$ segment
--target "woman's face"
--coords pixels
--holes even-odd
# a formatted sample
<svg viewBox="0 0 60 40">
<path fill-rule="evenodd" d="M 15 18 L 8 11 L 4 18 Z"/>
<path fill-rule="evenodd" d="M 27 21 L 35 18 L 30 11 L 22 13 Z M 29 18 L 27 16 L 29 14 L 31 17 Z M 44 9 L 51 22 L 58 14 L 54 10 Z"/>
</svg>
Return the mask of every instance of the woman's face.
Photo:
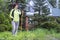
<svg viewBox="0 0 60 40">
<path fill-rule="evenodd" d="M 15 8 L 18 9 L 18 5 L 16 5 Z"/>
</svg>

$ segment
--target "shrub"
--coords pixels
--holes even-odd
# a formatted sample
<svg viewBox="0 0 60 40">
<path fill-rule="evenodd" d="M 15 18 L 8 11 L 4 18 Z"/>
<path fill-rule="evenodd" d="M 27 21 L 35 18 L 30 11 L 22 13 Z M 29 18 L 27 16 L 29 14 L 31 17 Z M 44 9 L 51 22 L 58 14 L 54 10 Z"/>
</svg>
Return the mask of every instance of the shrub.
<svg viewBox="0 0 60 40">
<path fill-rule="evenodd" d="M 2 32 L 8 30 L 7 27 L 7 25 L 1 24 L 0 25 L 0 32 Z"/>
<path fill-rule="evenodd" d="M 4 13 L 3 15 L 1 12 L 0 17 L 0 24 L 3 24 L 5 19 Z"/>
<path fill-rule="evenodd" d="M 52 16 L 48 16 L 48 21 L 55 21 L 56 18 Z"/>
<path fill-rule="evenodd" d="M 56 21 L 60 24 L 60 17 L 58 17 L 57 19 L 56 17 Z"/>
<path fill-rule="evenodd" d="M 58 32 L 59 34 L 60 30 L 60 25 L 59 23 L 57 29 L 56 27 L 56 32 Z"/>
<path fill-rule="evenodd" d="M 0 29 L 1 33 L 3 31 L 11 31 L 12 27 L 10 21 L 11 21 L 8 15 L 1 13 L 0 16 Z"/>
<path fill-rule="evenodd" d="M 45 28 L 49 30 L 52 29 L 56 29 L 58 27 L 58 23 L 56 22 L 51 22 L 53 21 L 49 22 L 45 22 L 40 25 L 40 27 Z"/>
<path fill-rule="evenodd" d="M 0 24 L 0 32 L 7 31 L 11 31 L 12 29 L 12 27 L 4 24 Z"/>
</svg>

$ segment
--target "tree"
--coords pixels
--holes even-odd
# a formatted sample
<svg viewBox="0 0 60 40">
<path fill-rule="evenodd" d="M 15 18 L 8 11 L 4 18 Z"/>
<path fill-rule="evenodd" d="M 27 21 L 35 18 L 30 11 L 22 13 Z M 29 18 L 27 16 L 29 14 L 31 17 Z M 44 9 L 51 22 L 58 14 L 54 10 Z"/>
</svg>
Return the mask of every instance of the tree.
<svg viewBox="0 0 60 40">
<path fill-rule="evenodd" d="M 56 0 L 49 0 L 49 1 L 54 8 L 56 7 Z"/>
<path fill-rule="evenodd" d="M 35 4 L 36 8 L 34 9 L 39 8 L 35 11 L 37 11 L 38 9 L 39 13 L 34 15 L 34 19 L 33 20 L 37 22 L 38 22 L 38 26 L 47 21 L 48 21 L 48 17 L 46 17 L 50 14 L 49 10 L 50 12 L 49 8 L 46 7 L 48 6 L 42 6 L 45 4 L 44 1 L 45 0 L 34 0 L 37 2 Z M 37 4 L 37 5 L 36 6 L 36 4 Z"/>
</svg>

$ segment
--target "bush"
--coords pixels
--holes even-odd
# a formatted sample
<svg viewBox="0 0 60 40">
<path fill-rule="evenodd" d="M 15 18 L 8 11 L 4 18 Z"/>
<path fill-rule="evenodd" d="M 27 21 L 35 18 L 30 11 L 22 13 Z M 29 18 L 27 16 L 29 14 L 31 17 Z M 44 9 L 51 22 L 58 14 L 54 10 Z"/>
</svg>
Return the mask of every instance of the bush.
<svg viewBox="0 0 60 40">
<path fill-rule="evenodd" d="M 8 30 L 7 27 L 7 25 L 1 24 L 0 25 L 0 32 L 2 32 Z"/>
<path fill-rule="evenodd" d="M 1 26 L 0 27 L 0 32 L 6 31 L 5 30 L 5 28 Z"/>
<path fill-rule="evenodd" d="M 0 16 L 0 24 L 3 24 L 5 19 L 5 17 L 3 13 L 1 13 Z"/>
<path fill-rule="evenodd" d="M 48 21 L 55 21 L 56 19 L 56 18 L 52 16 L 48 16 Z"/>
<path fill-rule="evenodd" d="M 4 24 L 0 24 L 0 32 L 9 31 L 13 30 L 12 29 L 12 27 Z"/>
<path fill-rule="evenodd" d="M 58 32 L 59 34 L 60 30 L 60 25 L 59 23 L 57 29 L 56 27 L 56 32 Z"/>
<path fill-rule="evenodd" d="M 60 24 L 60 17 L 58 17 L 57 19 L 56 17 L 56 21 Z"/>
<path fill-rule="evenodd" d="M 40 27 L 45 28 L 49 30 L 52 29 L 56 29 L 58 27 L 58 23 L 56 22 L 51 22 L 53 21 L 49 22 L 45 22 L 40 25 Z"/>
<path fill-rule="evenodd" d="M 8 15 L 1 13 L 0 16 L 0 29 L 1 33 L 3 31 L 11 31 L 12 30 L 11 21 Z"/>
</svg>

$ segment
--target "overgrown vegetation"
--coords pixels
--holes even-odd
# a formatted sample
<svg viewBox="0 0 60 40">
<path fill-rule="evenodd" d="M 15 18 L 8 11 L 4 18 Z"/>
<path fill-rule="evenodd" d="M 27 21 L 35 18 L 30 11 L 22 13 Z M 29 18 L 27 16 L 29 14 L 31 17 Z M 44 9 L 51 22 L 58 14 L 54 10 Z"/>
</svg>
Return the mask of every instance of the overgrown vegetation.
<svg viewBox="0 0 60 40">
<path fill-rule="evenodd" d="M 43 29 L 36 29 L 36 30 L 25 32 L 27 31 L 23 31 L 17 32 L 19 33 L 15 36 L 12 35 L 11 32 L 1 32 L 0 35 L 0 39 L 3 40 L 56 40 L 54 39 L 59 40 L 60 40 L 60 34 L 54 32 L 54 30 L 50 31 L 49 31 L 45 29 L 41 30 Z M 51 33 L 52 33 L 52 34 L 51 35 Z"/>
<path fill-rule="evenodd" d="M 12 35 L 11 30 L 12 30 L 12 24 L 11 24 L 11 20 L 9 16 L 9 10 L 10 8 L 8 9 L 9 6 L 8 5 L 9 5 L 9 2 L 7 2 L 3 0 L 0 0 L 0 8 L 1 10 L 0 10 L 0 40 L 60 40 L 60 17 L 53 17 L 53 16 L 48 16 L 48 14 L 51 14 L 49 13 L 49 10 L 47 10 L 49 8 L 43 7 L 41 9 L 38 7 L 38 9 L 34 9 L 39 11 L 39 13 L 34 15 L 33 17 L 31 17 L 32 19 L 31 21 L 34 26 L 33 29 L 31 28 L 30 31 L 27 32 L 27 31 L 24 30 L 25 29 L 25 27 L 23 28 L 24 31 L 21 31 L 19 26 L 19 31 L 18 34 L 15 36 Z M 40 0 L 37 1 L 37 0 L 35 0 L 37 2 L 38 6 L 42 6 L 43 4 L 41 4 L 43 2 Z M 17 2 L 25 3 L 25 1 L 24 0 L 21 1 L 21 0 L 17 1 Z M 50 3 L 52 4 L 52 6 L 54 6 L 55 7 L 55 5 L 54 5 L 55 3 L 52 4 L 53 1 L 52 2 L 50 1 Z M 42 10 L 42 12 L 43 14 L 40 15 L 40 10 Z M 24 16 L 24 19 L 25 19 L 25 16 Z M 27 3 L 27 0 L 26 0 Z M 25 22 L 25 20 L 24 21 Z M 16 0 L 15 1 L 16 1 Z M 43 10 L 42 9 L 43 9 Z"/>
<path fill-rule="evenodd" d="M 1 13 L 0 16 L 0 32 L 5 31 L 11 31 L 12 27 L 11 23 L 11 19 L 10 18 L 7 14 Z"/>
<path fill-rule="evenodd" d="M 60 20 L 59 22 L 60 18 L 60 17 L 48 16 L 44 14 L 45 15 L 41 15 L 35 14 L 33 19 L 35 27 L 36 28 L 44 28 L 49 30 L 53 29 L 57 31 L 55 32 L 60 32 L 59 30 L 60 28 Z"/>
<path fill-rule="evenodd" d="M 36 26 L 34 28 L 45 28 L 49 30 L 53 29 L 56 30 L 56 32 L 60 32 L 60 17 L 52 17 L 52 16 L 48 16 L 48 14 L 50 14 L 49 9 L 48 8 L 46 8 L 46 6 L 45 7 L 42 7 L 42 13 L 44 13 L 44 14 L 41 14 L 39 13 L 34 15 L 34 18 L 32 18 L 33 21 L 34 22 L 34 26 Z M 12 29 L 12 27 L 11 27 L 12 25 L 11 25 L 11 20 L 9 16 L 9 13 L 8 13 L 9 11 L 6 10 L 6 9 L 9 9 L 7 8 L 9 4 L 9 3 L 2 0 L 0 1 L 1 4 L 0 8 L 2 12 L 0 12 L 1 14 L 0 14 L 0 31 L 8 31 Z M 44 2 L 40 0 L 37 1 L 35 0 L 37 2 L 39 6 L 42 6 L 43 4 L 42 3 Z M 41 2 L 41 3 L 38 3 L 38 1 Z M 6 7 L 6 9 L 2 9 Z M 3 10 L 5 10 L 4 12 Z M 25 4 L 25 1 L 24 1 Z M 6 4 L 3 3 L 6 3 Z M 22 1 L 21 1 L 22 2 Z M 8 4 L 7 3 L 8 3 Z M 4 4 L 4 5 L 3 4 Z M 5 5 L 5 6 L 4 6 Z M 39 10 L 39 9 L 38 9 Z M 39 11 L 40 12 L 40 11 Z M 39 14 L 40 14 L 40 15 Z M 24 17 L 25 18 L 25 17 Z M 36 23 L 35 23 L 36 22 Z M 35 25 L 36 24 L 36 25 Z"/>
</svg>

